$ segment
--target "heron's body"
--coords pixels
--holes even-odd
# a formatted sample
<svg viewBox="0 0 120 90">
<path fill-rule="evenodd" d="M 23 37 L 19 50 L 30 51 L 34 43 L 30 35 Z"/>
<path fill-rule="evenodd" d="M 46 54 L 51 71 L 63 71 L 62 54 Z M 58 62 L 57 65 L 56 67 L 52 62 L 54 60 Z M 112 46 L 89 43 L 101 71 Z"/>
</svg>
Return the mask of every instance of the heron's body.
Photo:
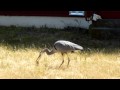
<svg viewBox="0 0 120 90">
<path fill-rule="evenodd" d="M 55 47 L 56 51 L 63 53 L 65 53 L 77 50 L 83 50 L 83 46 L 82 48 L 80 45 L 73 43 L 69 41 L 62 40 L 58 40 L 60 41 L 56 41 L 54 44 L 54 49 Z"/>
<path fill-rule="evenodd" d="M 49 55 L 59 52 L 63 55 L 62 56 L 65 54 L 69 53 L 67 52 L 72 52 L 76 50 L 83 50 L 83 47 L 79 45 L 69 41 L 63 40 L 59 40 L 55 42 L 52 50 L 50 52 L 50 50 L 46 48 L 43 50 L 41 52 L 38 58 L 42 55 L 41 54 L 45 52 Z M 64 57 L 63 60 L 60 66 L 58 67 L 62 67 L 61 66 L 64 62 Z M 68 66 L 70 61 L 69 57 L 68 56 Z M 38 59 L 36 60 L 37 62 L 38 65 Z"/>
</svg>

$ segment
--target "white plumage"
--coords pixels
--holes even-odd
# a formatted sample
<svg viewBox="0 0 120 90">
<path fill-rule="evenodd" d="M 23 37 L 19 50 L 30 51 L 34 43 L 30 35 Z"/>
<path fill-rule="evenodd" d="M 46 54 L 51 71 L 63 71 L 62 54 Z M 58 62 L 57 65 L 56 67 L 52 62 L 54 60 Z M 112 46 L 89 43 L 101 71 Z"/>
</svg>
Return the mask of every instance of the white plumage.
<svg viewBox="0 0 120 90">
<path fill-rule="evenodd" d="M 49 55 L 59 52 L 63 55 L 62 56 L 65 54 L 67 54 L 69 52 L 74 52 L 76 50 L 83 50 L 83 47 L 79 45 L 69 41 L 63 40 L 59 40 L 55 42 L 52 50 L 50 50 L 47 48 L 43 49 L 40 53 L 39 57 L 37 58 L 36 63 L 39 64 L 39 61 L 38 61 L 41 56 L 42 53 L 46 52 L 47 54 L 48 55 Z M 68 66 L 70 61 L 69 56 L 68 58 L 68 62 L 67 66 Z M 61 66 L 64 62 L 64 57 L 63 60 L 59 67 L 61 67 Z"/>
</svg>

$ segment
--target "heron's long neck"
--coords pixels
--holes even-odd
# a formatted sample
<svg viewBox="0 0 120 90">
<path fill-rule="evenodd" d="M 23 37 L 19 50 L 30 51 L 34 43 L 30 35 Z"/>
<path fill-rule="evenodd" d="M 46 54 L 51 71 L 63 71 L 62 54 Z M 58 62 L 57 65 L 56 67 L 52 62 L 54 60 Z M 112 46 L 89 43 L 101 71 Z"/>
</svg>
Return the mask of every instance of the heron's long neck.
<svg viewBox="0 0 120 90">
<path fill-rule="evenodd" d="M 54 54 L 55 53 L 54 50 L 45 49 L 45 51 L 47 54 L 48 55 Z"/>
</svg>

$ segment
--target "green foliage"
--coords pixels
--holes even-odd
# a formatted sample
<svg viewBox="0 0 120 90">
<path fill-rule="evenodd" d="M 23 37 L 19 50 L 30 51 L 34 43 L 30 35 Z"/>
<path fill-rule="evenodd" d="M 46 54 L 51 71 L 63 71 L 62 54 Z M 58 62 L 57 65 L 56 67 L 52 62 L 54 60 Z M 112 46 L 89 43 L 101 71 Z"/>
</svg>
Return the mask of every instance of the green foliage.
<svg viewBox="0 0 120 90">
<path fill-rule="evenodd" d="M 96 26 L 92 24 L 91 24 L 89 28 L 89 33 L 92 38 L 101 39 L 101 40 L 105 39 L 109 40 L 107 39 L 120 39 L 120 28 L 116 28 L 106 27 L 100 26 Z"/>
<path fill-rule="evenodd" d="M 91 37 L 99 39 L 107 39 L 107 40 L 115 38 L 113 39 L 120 39 L 120 20 L 118 19 L 114 20 L 116 19 L 101 19 L 97 21 L 92 23 L 89 28 L 89 32 L 91 36 Z"/>
<path fill-rule="evenodd" d="M 17 48 L 16 49 L 22 48 L 20 49 L 31 48 L 35 48 L 37 49 L 45 47 L 52 48 L 53 43 L 57 40 L 58 40 L 62 39 L 71 41 L 76 43 L 84 47 L 85 48 L 99 48 L 97 49 L 106 48 L 119 48 L 120 46 L 120 44 L 119 39 L 114 39 L 108 40 L 104 39 L 102 40 L 98 40 L 94 38 L 91 38 L 91 37 L 88 32 L 88 30 L 82 29 L 81 28 L 67 27 L 63 29 L 52 28 L 44 27 L 39 28 L 33 27 L 23 27 L 9 26 L 11 27 L 0 26 L 0 44 L 4 45 L 8 47 L 9 46 L 13 48 L 13 49 Z"/>
</svg>

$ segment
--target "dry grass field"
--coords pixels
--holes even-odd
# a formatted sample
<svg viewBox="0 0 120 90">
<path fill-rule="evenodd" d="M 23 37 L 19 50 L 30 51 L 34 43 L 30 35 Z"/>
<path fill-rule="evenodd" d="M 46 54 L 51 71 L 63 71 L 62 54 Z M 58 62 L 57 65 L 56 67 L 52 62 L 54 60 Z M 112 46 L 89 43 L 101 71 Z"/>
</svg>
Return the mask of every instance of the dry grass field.
<svg viewBox="0 0 120 90">
<path fill-rule="evenodd" d="M 37 29 L 33 27 L 32 28 L 12 27 L 14 26 L 8 27 L 1 26 L 0 29 L 0 79 L 119 79 L 120 77 L 120 41 L 119 39 L 107 40 L 99 40 L 90 38 L 90 36 L 84 32 L 81 31 L 77 29 L 75 30 L 50 30 L 46 28 Z M 45 46 L 51 48 L 54 41 L 59 40 L 59 39 L 63 39 L 72 41 L 81 45 L 85 48 L 89 47 L 90 49 L 91 47 L 91 51 L 86 51 L 88 50 L 82 51 L 84 52 L 77 51 L 74 53 L 69 53 L 69 56 L 71 60 L 68 68 L 67 65 L 67 58 L 66 56 L 64 57 L 65 61 L 61 68 L 58 68 L 60 64 L 62 61 L 61 54 L 59 53 L 53 54 L 55 55 L 47 56 L 45 52 L 39 61 L 39 66 L 36 66 L 36 62 L 35 62 L 39 54 L 39 51 L 45 47 Z"/>
</svg>

